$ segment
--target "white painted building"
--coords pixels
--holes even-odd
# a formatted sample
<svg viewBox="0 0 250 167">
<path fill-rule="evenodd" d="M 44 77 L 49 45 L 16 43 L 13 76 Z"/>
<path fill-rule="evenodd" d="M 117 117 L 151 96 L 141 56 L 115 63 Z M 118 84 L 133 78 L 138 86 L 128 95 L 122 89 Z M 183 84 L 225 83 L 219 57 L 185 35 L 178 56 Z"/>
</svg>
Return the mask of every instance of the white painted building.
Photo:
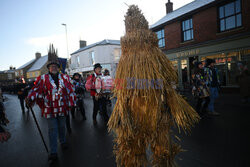
<svg viewBox="0 0 250 167">
<path fill-rule="evenodd" d="M 84 46 L 83 47 L 80 40 L 80 49 L 71 54 L 71 63 L 69 66 L 69 74 L 72 75 L 76 72 L 84 74 L 86 74 L 92 71 L 93 71 L 93 66 L 95 63 L 99 63 L 102 65 L 103 69 L 106 68 L 110 71 L 111 76 L 114 77 L 115 71 L 121 55 L 121 51 L 120 42 L 119 40 L 109 40 L 105 39 L 105 40 L 86 46 L 86 41 Z"/>
</svg>

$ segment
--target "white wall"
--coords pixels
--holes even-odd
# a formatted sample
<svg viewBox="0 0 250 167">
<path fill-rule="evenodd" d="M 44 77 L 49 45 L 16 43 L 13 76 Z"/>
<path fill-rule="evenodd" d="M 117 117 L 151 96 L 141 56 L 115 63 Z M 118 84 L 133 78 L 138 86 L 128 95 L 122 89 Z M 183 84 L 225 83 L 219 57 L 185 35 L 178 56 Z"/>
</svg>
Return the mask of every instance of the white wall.
<svg viewBox="0 0 250 167">
<path fill-rule="evenodd" d="M 117 45 L 100 45 L 96 46 L 78 53 L 71 56 L 71 68 L 74 70 L 71 72 L 84 72 L 90 70 L 88 69 L 93 69 L 93 64 L 91 64 L 91 58 L 90 54 L 93 50 L 95 57 L 95 63 L 99 63 L 102 65 L 108 65 L 112 66 L 113 65 L 111 64 L 118 63 L 121 51 L 121 47 Z M 80 59 L 80 63 L 78 67 L 77 59 L 78 55 Z"/>
</svg>

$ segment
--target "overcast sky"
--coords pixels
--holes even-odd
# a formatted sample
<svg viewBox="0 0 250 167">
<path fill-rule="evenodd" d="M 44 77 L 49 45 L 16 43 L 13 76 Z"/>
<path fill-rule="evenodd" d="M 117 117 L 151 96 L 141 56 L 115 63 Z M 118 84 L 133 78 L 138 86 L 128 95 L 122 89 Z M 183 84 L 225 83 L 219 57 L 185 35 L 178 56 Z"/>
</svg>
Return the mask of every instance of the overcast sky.
<svg viewBox="0 0 250 167">
<path fill-rule="evenodd" d="M 125 3 L 129 5 L 137 4 L 144 14 L 150 25 L 162 18 L 166 13 L 165 4 L 168 0 L 0 0 L 0 70 L 8 69 L 10 65 L 18 68 L 35 57 L 35 53 L 39 52 L 43 55 L 47 55 L 47 49 L 50 43 L 53 43 L 58 50 L 59 57 L 67 57 L 67 53 L 65 27 L 60 24 L 64 23 L 67 24 L 68 35 L 69 54 L 79 49 L 79 40 L 87 40 L 87 45 L 106 39 L 112 39 L 119 40 L 124 34 L 124 16 L 128 8 Z M 192 1 L 193 0 L 171 0 L 174 4 L 174 10 Z"/>
</svg>

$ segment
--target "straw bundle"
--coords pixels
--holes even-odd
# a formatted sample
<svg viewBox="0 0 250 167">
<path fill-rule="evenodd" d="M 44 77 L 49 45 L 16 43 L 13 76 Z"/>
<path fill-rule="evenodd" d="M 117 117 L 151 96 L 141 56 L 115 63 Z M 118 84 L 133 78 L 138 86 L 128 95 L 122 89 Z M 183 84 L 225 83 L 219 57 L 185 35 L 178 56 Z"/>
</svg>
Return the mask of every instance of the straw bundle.
<svg viewBox="0 0 250 167">
<path fill-rule="evenodd" d="M 109 121 L 109 130 L 115 132 L 115 141 L 114 152 L 116 156 L 116 161 L 118 166 L 133 167 L 147 166 L 148 162 L 146 156 L 146 148 L 150 145 L 153 153 L 151 162 L 153 166 L 165 166 L 170 167 L 175 166 L 174 158 L 181 150 L 180 146 L 172 141 L 171 129 L 175 124 L 180 130 L 189 131 L 193 124 L 199 120 L 199 116 L 193 109 L 173 88 L 171 84 L 173 81 L 177 81 L 177 76 L 171 63 L 164 54 L 158 47 L 158 40 L 156 34 L 149 30 L 147 21 L 137 6 L 131 5 L 128 10 L 125 19 L 126 34 L 121 39 L 122 55 L 119 62 L 116 74 L 116 78 L 123 82 L 115 85 L 114 94 L 117 98 L 117 101 Z"/>
</svg>

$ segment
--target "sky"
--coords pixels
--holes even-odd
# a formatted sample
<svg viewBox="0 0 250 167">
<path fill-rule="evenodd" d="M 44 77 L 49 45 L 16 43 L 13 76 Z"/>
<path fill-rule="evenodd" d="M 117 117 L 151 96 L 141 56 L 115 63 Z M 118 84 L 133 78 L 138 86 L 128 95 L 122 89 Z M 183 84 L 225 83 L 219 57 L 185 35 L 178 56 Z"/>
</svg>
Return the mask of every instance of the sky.
<svg viewBox="0 0 250 167">
<path fill-rule="evenodd" d="M 50 43 L 53 43 L 58 50 L 59 57 L 67 58 L 67 46 L 65 28 L 62 24 L 63 23 L 67 25 L 68 42 L 68 49 L 70 54 L 79 49 L 79 40 L 83 40 L 87 41 L 87 45 L 106 39 L 111 39 L 118 40 L 125 34 L 124 17 L 129 5 L 135 4 L 139 7 L 149 23 L 150 26 L 166 15 L 166 10 L 165 3 L 169 0 L 0 0 L 0 70 L 7 70 L 11 66 L 18 68 L 18 67 L 35 58 L 35 53 L 39 51 L 42 55 L 46 55 Z M 171 0 L 174 10 L 194 0 Z"/>
</svg>

